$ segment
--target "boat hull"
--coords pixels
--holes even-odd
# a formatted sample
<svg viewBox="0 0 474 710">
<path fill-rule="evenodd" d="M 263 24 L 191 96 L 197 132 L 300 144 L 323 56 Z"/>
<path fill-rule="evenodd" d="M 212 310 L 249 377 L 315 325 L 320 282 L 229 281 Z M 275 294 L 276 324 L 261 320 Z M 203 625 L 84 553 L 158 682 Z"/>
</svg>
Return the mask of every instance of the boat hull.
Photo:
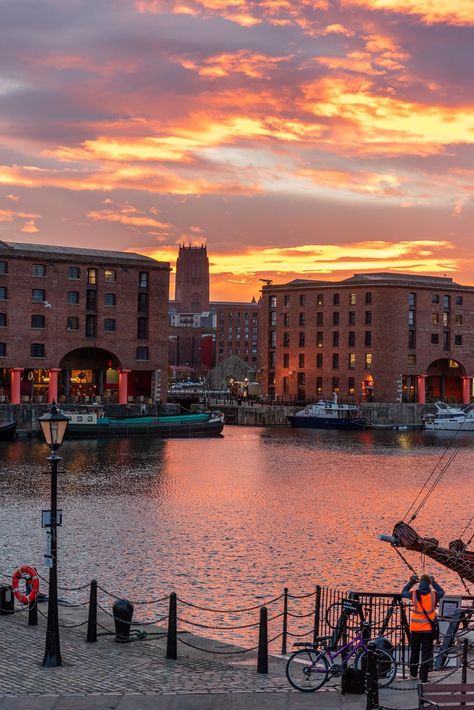
<svg viewBox="0 0 474 710">
<path fill-rule="evenodd" d="M 0 440 L 4 440 L 11 441 L 15 439 L 16 435 L 16 424 L 17 426 L 16 420 L 12 422 L 8 422 L 0 425 Z"/>
<path fill-rule="evenodd" d="M 197 438 L 219 436 L 222 432 L 224 425 L 223 420 L 213 419 L 208 421 L 188 422 L 160 422 L 143 424 L 126 422 L 122 423 L 118 420 L 114 423 L 104 424 L 80 424 L 70 425 L 66 431 L 66 439 L 95 439 L 143 437 L 163 439 L 174 438 Z"/>
<path fill-rule="evenodd" d="M 427 423 L 425 425 L 425 430 L 436 431 L 444 431 L 467 432 L 474 432 L 474 419 L 471 419 L 460 422 L 456 422 L 442 421 Z"/>
<path fill-rule="evenodd" d="M 344 430 L 363 429 L 367 428 L 368 424 L 367 420 L 360 418 L 331 418 L 290 415 L 287 418 L 291 426 L 312 429 L 340 429 Z"/>
</svg>

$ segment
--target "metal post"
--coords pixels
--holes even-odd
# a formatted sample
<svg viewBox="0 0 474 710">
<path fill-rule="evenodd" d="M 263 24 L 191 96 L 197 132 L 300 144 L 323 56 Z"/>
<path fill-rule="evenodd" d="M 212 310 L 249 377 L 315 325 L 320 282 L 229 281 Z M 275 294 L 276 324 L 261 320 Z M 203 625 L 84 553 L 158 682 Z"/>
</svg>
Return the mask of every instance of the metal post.
<svg viewBox="0 0 474 710">
<path fill-rule="evenodd" d="M 88 615 L 88 619 L 87 636 L 86 641 L 90 643 L 97 642 L 97 580 L 91 580 L 90 589 L 90 594 Z"/>
<path fill-rule="evenodd" d="M 257 672 L 263 674 L 268 674 L 268 621 L 267 608 L 262 606 L 260 610 L 259 631 L 257 666 Z"/>
<path fill-rule="evenodd" d="M 366 710 L 374 710 L 379 707 L 378 679 L 376 647 L 374 642 L 369 642 L 367 646 L 368 647 L 367 656 L 366 681 L 366 690 L 367 694 L 366 705 Z"/>
<path fill-rule="evenodd" d="M 284 590 L 283 618 L 282 641 L 282 647 L 281 654 L 284 655 L 287 653 L 287 645 L 288 623 L 288 588 L 285 587 Z"/>
<path fill-rule="evenodd" d="M 461 679 L 462 684 L 467 684 L 467 670 L 468 660 L 469 640 L 465 637 L 462 644 L 462 681 Z"/>
<path fill-rule="evenodd" d="M 177 597 L 176 593 L 171 593 L 169 600 L 168 632 L 167 635 L 167 647 L 166 658 L 168 659 L 177 660 Z"/>
<path fill-rule="evenodd" d="M 48 611 L 45 654 L 43 661 L 43 666 L 48 667 L 62 666 L 62 661 L 60 649 L 57 585 L 57 473 L 58 463 L 62 460 L 54 449 L 51 455 L 47 460 L 51 463 L 51 526 L 50 530 L 51 544 L 51 564 L 49 578 Z"/>
<path fill-rule="evenodd" d="M 313 641 L 315 644 L 317 638 L 320 634 L 320 620 L 321 598 L 321 586 L 317 585 L 316 588 L 315 603 L 314 616 L 313 637 Z"/>
<path fill-rule="evenodd" d="M 38 614 L 37 601 L 37 597 L 29 603 L 28 626 L 34 626 L 38 625 Z"/>
</svg>

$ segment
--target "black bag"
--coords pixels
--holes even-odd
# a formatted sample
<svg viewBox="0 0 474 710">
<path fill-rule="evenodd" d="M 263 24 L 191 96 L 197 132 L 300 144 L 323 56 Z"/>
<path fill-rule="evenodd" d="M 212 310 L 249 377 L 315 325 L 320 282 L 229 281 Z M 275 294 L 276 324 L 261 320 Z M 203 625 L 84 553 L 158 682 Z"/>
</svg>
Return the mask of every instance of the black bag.
<svg viewBox="0 0 474 710">
<path fill-rule="evenodd" d="M 363 694 L 365 691 L 365 675 L 362 670 L 351 667 L 347 667 L 342 671 L 341 682 L 341 694 Z"/>
</svg>

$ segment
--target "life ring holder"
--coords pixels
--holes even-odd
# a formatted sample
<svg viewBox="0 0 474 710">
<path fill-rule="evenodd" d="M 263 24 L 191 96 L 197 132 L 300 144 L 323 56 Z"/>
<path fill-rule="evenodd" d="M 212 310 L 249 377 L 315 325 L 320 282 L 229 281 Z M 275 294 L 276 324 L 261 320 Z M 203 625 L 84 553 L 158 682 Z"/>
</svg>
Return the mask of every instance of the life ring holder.
<svg viewBox="0 0 474 710">
<path fill-rule="evenodd" d="M 33 371 L 30 370 L 27 375 L 27 380 L 31 382 L 34 378 L 34 375 Z"/>
<path fill-rule="evenodd" d="M 12 584 L 13 592 L 17 600 L 22 604 L 29 604 L 35 600 L 39 592 L 39 578 L 37 570 L 33 567 L 26 565 L 21 565 L 14 573 L 12 577 Z M 29 577 L 29 583 L 31 588 L 29 594 L 23 594 L 19 589 L 20 578 Z"/>
</svg>

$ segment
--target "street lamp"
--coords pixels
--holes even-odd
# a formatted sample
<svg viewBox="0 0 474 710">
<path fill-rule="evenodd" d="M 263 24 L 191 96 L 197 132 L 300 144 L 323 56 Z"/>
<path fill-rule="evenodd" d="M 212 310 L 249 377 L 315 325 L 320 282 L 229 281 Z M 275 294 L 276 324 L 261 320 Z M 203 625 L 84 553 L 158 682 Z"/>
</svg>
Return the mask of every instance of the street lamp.
<svg viewBox="0 0 474 710">
<path fill-rule="evenodd" d="M 63 441 L 70 418 L 61 411 L 53 400 L 50 410 L 38 420 L 40 424 L 45 441 L 52 451 L 51 456 L 47 459 L 51 465 L 51 496 L 50 523 L 50 543 L 51 541 L 48 605 L 48 612 L 45 653 L 42 666 L 49 667 L 61 666 L 62 662 L 60 650 L 57 585 L 57 473 L 58 463 L 63 459 L 56 454 Z"/>
</svg>

